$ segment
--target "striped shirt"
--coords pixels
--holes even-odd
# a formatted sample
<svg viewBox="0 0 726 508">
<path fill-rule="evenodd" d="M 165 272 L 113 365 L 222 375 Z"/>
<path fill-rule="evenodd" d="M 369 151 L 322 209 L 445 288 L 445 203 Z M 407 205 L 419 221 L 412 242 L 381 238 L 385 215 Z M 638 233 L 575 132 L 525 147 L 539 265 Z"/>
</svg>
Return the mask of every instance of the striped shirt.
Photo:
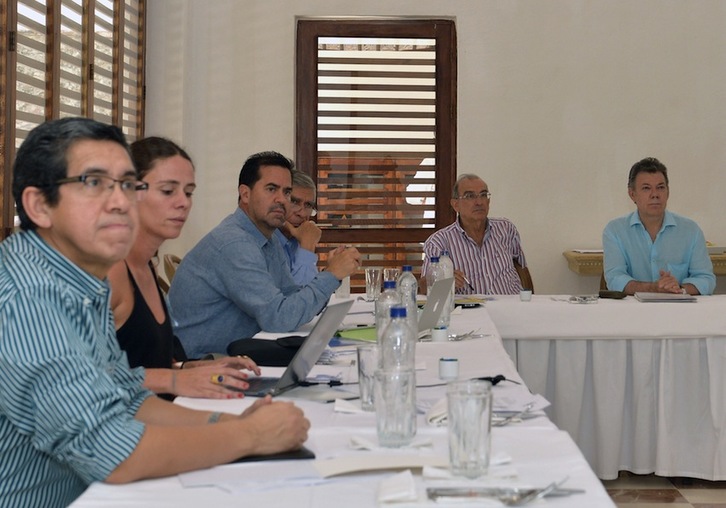
<svg viewBox="0 0 726 508">
<path fill-rule="evenodd" d="M 66 506 L 79 496 L 91 482 L 103 480 L 133 452 L 144 431 L 144 425 L 133 418 L 139 407 L 150 393 L 141 387 L 145 375 L 142 369 L 130 370 L 125 354 L 119 348 L 109 304 L 110 289 L 107 283 L 88 274 L 48 245 L 35 232 L 19 232 L 0 243 L 0 507 L 39 507 Z"/>
<path fill-rule="evenodd" d="M 527 266 L 517 230 L 511 221 L 505 218 L 488 218 L 484 239 L 480 247 L 464 230 L 457 219 L 454 223 L 432 234 L 424 243 L 425 256 L 421 272 L 425 274 L 431 256 L 439 256 L 442 250 L 448 250 L 455 269 L 462 271 L 473 286 L 473 291 L 467 286 L 456 290 L 456 294 L 518 294 L 522 288 L 520 279 L 513 265 L 513 259 L 517 259 L 521 266 Z"/>
</svg>

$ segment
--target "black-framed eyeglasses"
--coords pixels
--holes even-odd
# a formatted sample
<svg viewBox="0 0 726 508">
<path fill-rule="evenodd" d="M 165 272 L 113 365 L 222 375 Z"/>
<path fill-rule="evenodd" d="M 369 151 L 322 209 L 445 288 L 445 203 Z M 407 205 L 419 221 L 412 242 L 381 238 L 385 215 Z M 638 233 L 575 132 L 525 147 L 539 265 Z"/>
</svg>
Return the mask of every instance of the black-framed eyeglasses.
<svg viewBox="0 0 726 508">
<path fill-rule="evenodd" d="M 82 192 L 89 197 L 98 198 L 106 194 L 111 194 L 116 184 L 118 184 L 121 190 L 128 199 L 141 200 L 149 186 L 147 182 L 142 182 L 131 176 L 120 179 L 115 179 L 107 175 L 99 174 L 89 174 L 85 173 L 78 176 L 60 179 L 53 183 L 56 185 L 60 185 L 72 183 L 82 183 Z"/>
<path fill-rule="evenodd" d="M 478 193 L 470 192 L 466 192 L 459 197 L 458 195 L 456 199 L 468 201 L 472 201 L 479 198 L 484 199 L 488 199 L 491 197 L 491 193 L 487 190 Z"/>
<path fill-rule="evenodd" d="M 290 195 L 290 201 L 293 207 L 299 210 L 303 208 L 311 215 L 309 216 L 314 216 L 317 214 L 317 210 L 315 207 L 314 203 L 308 201 L 304 201 L 300 199 Z"/>
</svg>

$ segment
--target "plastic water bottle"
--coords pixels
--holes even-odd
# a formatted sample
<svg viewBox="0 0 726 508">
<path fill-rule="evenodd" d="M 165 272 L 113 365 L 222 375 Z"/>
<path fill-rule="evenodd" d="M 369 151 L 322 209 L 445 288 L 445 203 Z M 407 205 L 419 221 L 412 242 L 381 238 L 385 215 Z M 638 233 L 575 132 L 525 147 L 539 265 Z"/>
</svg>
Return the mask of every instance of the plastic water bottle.
<svg viewBox="0 0 726 508">
<path fill-rule="evenodd" d="M 379 369 L 375 374 L 376 380 L 375 384 L 374 401 L 376 412 L 376 427 L 380 445 L 386 447 L 401 447 L 411 442 L 416 433 L 415 352 L 417 337 L 409 327 L 405 306 L 395 306 L 390 309 L 391 321 L 385 329 L 379 349 Z"/>
<path fill-rule="evenodd" d="M 394 306 L 390 308 L 390 321 L 384 330 L 381 339 L 379 354 L 379 367 L 384 370 L 398 368 L 406 368 L 415 369 L 415 346 L 417 339 L 416 335 L 411 329 L 407 317 L 407 309 L 403 306 Z"/>
<path fill-rule="evenodd" d="M 397 281 L 397 287 L 401 300 L 401 305 L 405 307 L 410 326 L 415 336 L 418 336 L 418 309 L 416 301 L 418 290 L 418 283 L 416 278 L 413 273 L 411 264 L 402 266 L 402 272 Z"/>
<path fill-rule="evenodd" d="M 451 297 L 450 294 L 443 306 L 440 318 L 432 331 L 432 341 L 444 341 L 448 340 L 448 330 L 450 322 L 450 316 L 451 312 L 449 300 Z M 440 263 L 439 257 L 431 256 L 426 275 L 427 288 L 427 292 L 429 296 L 435 283 L 446 278 L 444 268 Z"/>
<path fill-rule="evenodd" d="M 447 249 L 442 250 L 440 255 L 439 262 L 443 270 L 444 274 L 444 278 L 454 278 L 454 266 L 453 262 L 450 257 Z M 452 285 L 450 301 L 449 304 L 450 312 L 453 312 L 455 308 L 455 285 L 456 284 Z"/>
<path fill-rule="evenodd" d="M 375 322 L 378 344 L 381 345 L 383 333 L 386 327 L 390 322 L 390 311 L 391 307 L 401 305 L 400 296 L 396 289 L 396 281 L 392 280 L 388 280 L 384 282 L 383 291 L 379 296 L 375 303 Z"/>
<path fill-rule="evenodd" d="M 440 258 L 436 256 L 432 256 L 425 275 L 426 279 L 427 292 L 427 296 L 429 296 L 431 292 L 433 286 L 435 282 L 441 278 L 443 273 L 440 264 L 439 260 Z"/>
</svg>

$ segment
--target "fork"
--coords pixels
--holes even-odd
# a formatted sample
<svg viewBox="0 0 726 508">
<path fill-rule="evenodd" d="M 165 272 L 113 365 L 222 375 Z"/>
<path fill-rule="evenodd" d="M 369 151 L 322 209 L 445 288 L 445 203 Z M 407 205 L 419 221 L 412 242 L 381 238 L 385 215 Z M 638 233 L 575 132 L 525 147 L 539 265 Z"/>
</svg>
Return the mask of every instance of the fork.
<svg viewBox="0 0 726 508">
<path fill-rule="evenodd" d="M 456 335 L 450 335 L 448 338 L 449 341 L 460 341 L 471 337 L 481 329 L 475 329 L 470 331 L 469 332 Z"/>
<path fill-rule="evenodd" d="M 511 415 L 507 417 L 502 420 L 492 423 L 492 426 L 497 427 L 504 426 L 511 422 L 517 418 L 521 418 L 525 414 L 529 412 L 534 406 L 534 402 L 529 402 L 523 410 Z"/>
<path fill-rule="evenodd" d="M 503 496 L 498 497 L 499 501 L 508 506 L 522 506 L 536 500 L 541 499 L 557 489 L 570 478 L 567 476 L 558 482 L 554 482 L 541 489 L 536 489 L 523 496 L 518 496 L 510 498 Z"/>
</svg>

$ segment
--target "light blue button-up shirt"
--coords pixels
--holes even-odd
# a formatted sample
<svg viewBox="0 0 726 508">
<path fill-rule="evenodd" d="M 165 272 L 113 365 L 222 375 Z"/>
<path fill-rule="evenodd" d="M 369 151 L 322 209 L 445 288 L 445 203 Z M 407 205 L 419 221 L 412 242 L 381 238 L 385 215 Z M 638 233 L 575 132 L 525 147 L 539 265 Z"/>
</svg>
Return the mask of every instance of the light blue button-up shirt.
<svg viewBox="0 0 726 508">
<path fill-rule="evenodd" d="M 654 282 L 660 278 L 660 270 L 669 271 L 682 285 L 688 283 L 693 284 L 703 296 L 712 294 L 715 288 L 716 281 L 703 232 L 694 221 L 666 210 L 661 229 L 653 242 L 641 221 L 638 212 L 636 211 L 625 216 L 615 219 L 608 223 L 603 232 L 604 266 L 605 279 L 610 290 L 622 291 L 631 280 L 646 282 Z"/>
<path fill-rule="evenodd" d="M 301 247 L 296 238 L 287 238 L 278 228 L 274 234 L 282 246 L 284 251 L 287 256 L 291 273 L 294 280 L 297 284 L 302 286 L 311 282 L 318 274 L 317 264 L 318 258 L 316 254 Z"/>
<path fill-rule="evenodd" d="M 170 288 L 169 299 L 176 332 L 190 357 L 198 357 L 208 353 L 226 353 L 228 344 L 236 339 L 252 337 L 261 330 L 272 332 L 291 332 L 308 322 L 322 310 L 340 283 L 334 275 L 326 271 L 320 272 L 308 285 L 298 286 L 291 276 L 286 255 L 276 237 L 266 238 L 244 212 L 238 208 L 209 233 L 185 256 L 176 272 Z"/>
<path fill-rule="evenodd" d="M 133 452 L 144 431 L 144 425 L 134 418 L 139 406 L 152 393 L 142 388 L 144 369 L 129 369 L 125 353 L 120 350 L 109 305 L 110 290 L 107 283 L 88 274 L 48 245 L 35 232 L 20 232 L 0 243 L 0 507 L 65 507 L 81 494 L 90 482 L 103 480 Z"/>
</svg>

